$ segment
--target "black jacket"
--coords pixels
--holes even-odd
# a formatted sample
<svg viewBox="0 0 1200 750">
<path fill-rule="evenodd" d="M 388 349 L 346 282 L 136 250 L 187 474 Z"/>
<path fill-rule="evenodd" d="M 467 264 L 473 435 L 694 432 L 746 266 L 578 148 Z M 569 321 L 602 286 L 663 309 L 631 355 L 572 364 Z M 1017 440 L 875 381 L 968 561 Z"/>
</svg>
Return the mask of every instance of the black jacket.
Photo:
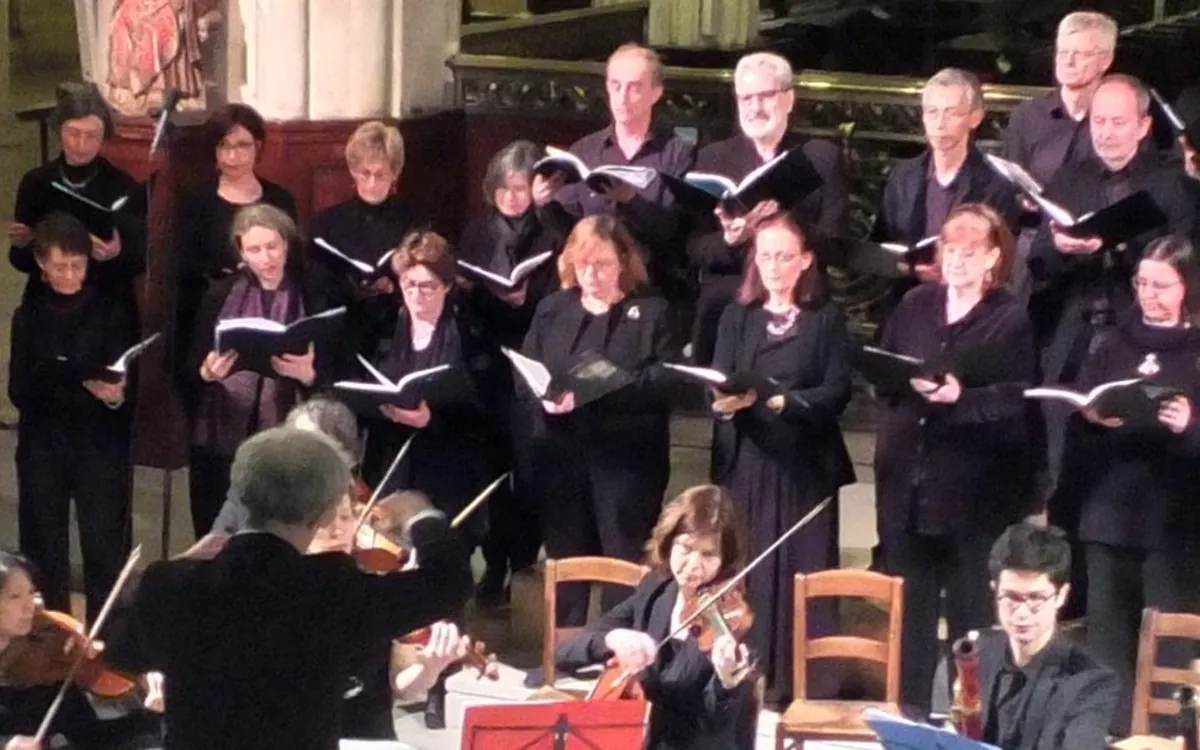
<svg viewBox="0 0 1200 750">
<path fill-rule="evenodd" d="M 830 302 L 802 311 L 796 324 L 798 331 L 788 341 L 790 367 L 768 372 L 756 361 L 765 340 L 767 319 L 760 305 L 731 304 L 722 315 L 712 367 L 726 373 L 752 373 L 777 380 L 786 399 L 786 407 L 778 415 L 765 405 L 765 396 L 749 408 L 736 413 L 731 421 L 717 422 L 713 445 L 712 477 L 721 484 L 732 470 L 743 441 L 751 441 L 799 481 L 811 488 L 816 499 L 828 497 L 844 486 L 855 482 L 854 471 L 837 421 L 851 396 L 851 374 L 848 353 L 848 335 L 843 314 Z"/>
<path fill-rule="evenodd" d="M 1024 310 L 1013 296 L 1003 289 L 992 290 L 956 324 L 946 324 L 946 289 L 941 284 L 924 284 L 908 292 L 887 322 L 880 345 L 884 349 L 924 360 L 936 372 L 951 372 L 962 382 L 962 396 L 954 405 L 932 404 L 910 388 L 898 393 L 876 393 L 883 400 L 875 452 L 877 520 L 880 537 L 912 531 L 928 533 L 962 533 L 983 527 L 999 530 L 1019 519 L 1031 501 L 1032 453 L 1029 444 L 1029 410 L 1021 392 L 1035 380 L 1034 335 Z"/>
<path fill-rule="evenodd" d="M 889 173 L 879 215 L 873 233 L 876 240 L 912 244 L 938 233 L 941 227 L 926 227 L 926 197 L 927 179 L 931 166 L 932 152 L 928 149 L 920 155 L 897 163 Z M 1019 212 L 1014 193 L 1007 183 L 990 168 L 979 149 L 972 147 L 964 164 L 955 180 L 954 206 L 970 203 L 983 203 L 993 207 L 1013 228 L 1017 223 Z"/>
<path fill-rule="evenodd" d="M 1180 436 L 1163 426 L 1106 428 L 1074 417 L 1067 445 L 1061 490 L 1072 504 L 1081 507 L 1080 534 L 1081 540 L 1149 549 L 1161 548 L 1175 532 L 1194 535 L 1200 515 L 1195 509 L 1195 492 L 1200 483 L 1200 425 L 1194 413 L 1200 392 L 1200 331 L 1192 328 L 1155 328 L 1142 323 L 1136 306 L 1127 320 L 1103 339 L 1096 352 L 1084 361 L 1077 386 L 1081 391 L 1118 379 L 1142 377 L 1154 383 L 1181 389 L 1193 403 L 1193 424 Z M 1153 356 L 1158 372 L 1146 367 L 1148 356 Z"/>
<path fill-rule="evenodd" d="M 1132 191 L 1147 190 L 1167 216 L 1166 226 L 1140 236 L 1109 253 L 1100 252 L 1083 256 L 1063 254 L 1055 247 L 1047 218 L 1030 247 L 1028 265 L 1035 284 L 1029 310 L 1039 339 L 1042 378 L 1048 382 L 1074 381 L 1093 329 L 1087 318 L 1097 301 L 1106 299 L 1117 319 L 1131 303 L 1129 280 L 1147 242 L 1168 232 L 1195 240 L 1196 236 L 1196 208 L 1200 195 L 1179 168 L 1165 163 L 1158 154 L 1146 150 L 1138 154 L 1126 169 Z M 1083 161 L 1065 165 L 1045 188 L 1046 195 L 1077 216 L 1109 205 L 1101 185 L 1113 175 L 1097 156 Z"/>
<path fill-rule="evenodd" d="M 650 750 L 726 750 L 736 747 L 734 733 L 738 711 L 750 709 L 751 686 L 748 680 L 732 689 L 725 688 L 716 675 L 709 655 L 701 652 L 695 638 L 665 642 L 654 664 L 639 675 L 640 684 L 652 705 L 646 747 Z M 649 573 L 630 597 L 558 647 L 555 656 L 557 666 L 564 670 L 575 670 L 592 665 L 605 663 L 612 655 L 605 645 L 605 636 L 614 629 L 631 629 L 643 632 L 660 642 L 670 634 L 673 609 L 680 589 L 672 577 Z"/>
<path fill-rule="evenodd" d="M 1101 664 L 1081 647 L 1058 635 L 1022 670 L 1033 685 L 1017 728 L 1004 726 L 997 712 L 998 689 L 1001 672 L 1007 664 L 1012 669 L 1007 638 L 1002 631 L 991 631 L 981 635 L 979 671 L 982 710 L 981 720 L 985 730 L 983 741 L 999 745 L 1007 737 L 1020 736 L 1019 745 L 1004 744 L 1005 750 L 1102 750 L 1106 747 L 1109 721 L 1119 699 L 1120 687 L 1116 674 Z"/>
<path fill-rule="evenodd" d="M 836 264 L 840 259 L 832 256 L 834 245 L 831 240 L 845 235 L 849 196 L 841 150 L 836 144 L 820 139 L 809 139 L 797 133 L 787 132 L 779 145 L 779 153 L 799 147 L 823 181 L 822 186 L 794 205 L 782 207 L 815 233 L 810 239 L 822 263 Z M 715 216 L 695 217 L 687 247 L 690 263 L 704 275 L 738 275 L 742 273 L 748 242 L 738 246 L 727 245 Z M 740 135 L 708 145 L 699 152 L 695 171 L 714 173 L 739 181 L 763 163 L 750 138 Z"/>
<path fill-rule="evenodd" d="M 126 606 L 115 612 L 106 637 L 108 661 L 137 675 L 153 669 L 165 673 L 167 750 L 207 750 L 218 747 L 230 750 L 337 750 L 344 691 L 356 657 L 367 647 L 457 613 L 471 592 L 471 578 L 466 555 L 454 536 L 446 533 L 446 520 L 439 516 L 418 520 L 411 530 L 421 565 L 414 571 L 381 575 L 362 572 L 342 553 L 303 555 L 281 539 L 265 533 L 237 534 L 213 561 L 169 560 L 150 565 Z"/>
</svg>

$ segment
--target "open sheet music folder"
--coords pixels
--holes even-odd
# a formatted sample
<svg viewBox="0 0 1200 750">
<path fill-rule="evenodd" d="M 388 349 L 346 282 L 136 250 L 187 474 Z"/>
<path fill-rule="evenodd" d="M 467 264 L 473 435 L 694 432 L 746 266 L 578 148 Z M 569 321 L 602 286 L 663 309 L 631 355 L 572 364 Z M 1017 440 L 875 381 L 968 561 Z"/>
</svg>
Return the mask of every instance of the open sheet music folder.
<svg viewBox="0 0 1200 750">
<path fill-rule="evenodd" d="M 864 720 L 876 734 L 885 750 L 1001 750 L 998 747 L 962 736 L 951 730 L 918 723 L 877 709 L 869 708 L 863 712 Z"/>
</svg>

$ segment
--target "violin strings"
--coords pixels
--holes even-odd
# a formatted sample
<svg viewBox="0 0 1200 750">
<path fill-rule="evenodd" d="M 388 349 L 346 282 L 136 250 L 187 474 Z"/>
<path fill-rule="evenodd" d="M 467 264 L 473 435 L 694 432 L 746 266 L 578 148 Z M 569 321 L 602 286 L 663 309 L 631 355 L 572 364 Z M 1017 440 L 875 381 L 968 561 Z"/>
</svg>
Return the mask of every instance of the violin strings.
<svg viewBox="0 0 1200 750">
<path fill-rule="evenodd" d="M 413 434 L 404 444 L 398 452 L 388 470 L 375 489 L 360 515 L 350 537 L 352 541 L 357 539 L 357 534 L 364 524 L 370 513 L 380 499 L 383 491 L 403 460 L 417 435 Z"/>
</svg>

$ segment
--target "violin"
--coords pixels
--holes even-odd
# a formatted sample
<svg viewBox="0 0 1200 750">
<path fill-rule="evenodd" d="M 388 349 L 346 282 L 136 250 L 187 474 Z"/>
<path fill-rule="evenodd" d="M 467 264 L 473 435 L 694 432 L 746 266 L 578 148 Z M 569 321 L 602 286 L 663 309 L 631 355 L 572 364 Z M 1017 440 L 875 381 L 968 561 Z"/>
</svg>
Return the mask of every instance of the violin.
<svg viewBox="0 0 1200 750">
<path fill-rule="evenodd" d="M 379 530 L 376 525 L 383 517 L 377 507 L 369 507 L 365 521 L 358 526 L 351 544 L 351 554 L 359 567 L 368 572 L 383 574 L 403 569 L 409 559 L 409 553 L 399 542 Z M 352 477 L 348 491 L 355 514 L 360 516 L 370 505 L 372 490 L 360 477 Z"/>
<path fill-rule="evenodd" d="M 479 670 L 480 676 L 494 681 L 499 679 L 498 666 L 495 654 L 489 654 L 486 650 L 486 644 L 482 641 L 472 641 L 472 646 L 462 660 L 463 665 L 474 667 Z M 411 632 L 397 639 L 396 642 L 402 645 L 426 647 L 429 643 L 432 631 L 430 627 L 424 627 Z"/>
<path fill-rule="evenodd" d="M 28 635 L 15 639 L 0 655 L 0 685 L 15 687 L 27 687 L 60 683 L 70 679 L 73 684 L 86 691 L 103 698 L 120 698 L 131 694 L 138 686 L 137 679 L 108 668 L 102 662 L 101 649 L 87 642 L 84 626 L 68 614 L 40 609 L 35 614 L 32 630 Z M 73 666 L 78 657 L 77 649 L 87 649 L 77 670 Z"/>
<path fill-rule="evenodd" d="M 734 587 L 722 593 L 706 607 L 700 608 L 711 596 L 715 583 L 699 589 L 694 599 L 685 603 L 681 619 L 685 622 L 690 622 L 689 633 L 697 640 L 700 650 L 704 653 L 711 653 L 714 644 L 719 636 L 728 635 L 738 641 L 742 640 L 753 624 L 754 614 L 740 587 Z"/>
</svg>

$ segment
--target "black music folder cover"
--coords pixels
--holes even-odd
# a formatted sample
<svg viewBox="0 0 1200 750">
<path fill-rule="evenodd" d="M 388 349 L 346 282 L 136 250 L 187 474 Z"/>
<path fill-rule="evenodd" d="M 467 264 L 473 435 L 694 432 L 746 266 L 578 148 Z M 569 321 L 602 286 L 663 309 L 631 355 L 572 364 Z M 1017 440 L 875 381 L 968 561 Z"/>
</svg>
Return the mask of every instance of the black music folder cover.
<svg viewBox="0 0 1200 750">
<path fill-rule="evenodd" d="M 1158 413 L 1161 406 L 1170 399 L 1183 393 L 1178 389 L 1146 382 L 1139 377 L 1103 383 L 1085 393 L 1077 391 L 1065 386 L 1043 386 L 1022 391 L 1025 397 L 1031 399 L 1056 400 L 1067 404 L 1078 410 L 1093 409 L 1101 418 L 1116 418 L 1121 420 L 1124 426 L 1145 427 L 1159 424 Z"/>
<path fill-rule="evenodd" d="M 340 260 L 351 269 L 369 279 L 392 274 L 390 262 L 395 250 L 388 250 L 372 265 L 349 256 L 323 238 L 317 236 L 312 242 L 318 247 L 325 251 L 331 256 Z"/>
<path fill-rule="evenodd" d="M 868 345 L 852 348 L 851 357 L 853 366 L 863 377 L 869 383 L 877 388 L 893 393 L 911 390 L 910 379 L 924 377 L 937 380 L 926 372 L 926 364 L 924 360 Z"/>
<path fill-rule="evenodd" d="M 690 172 L 681 179 L 667 174 L 660 175 L 679 203 L 694 212 L 707 215 L 711 213 L 719 206 L 734 216 L 745 214 L 761 202 L 774 199 L 784 211 L 822 186 L 823 180 L 801 148 L 797 147 L 784 152 L 754 170 L 738 183 L 722 175 L 702 172 Z"/>
<path fill-rule="evenodd" d="M 728 374 L 713 368 L 670 363 L 663 365 L 669 371 L 680 375 L 689 380 L 708 385 L 725 394 L 732 395 L 741 395 L 754 391 L 759 398 L 766 398 L 781 393 L 783 389 L 780 383 L 775 379 L 752 372 L 740 372 Z"/>
<path fill-rule="evenodd" d="M 333 384 L 333 389 L 337 397 L 359 414 L 376 415 L 381 405 L 392 405 L 408 409 L 417 408 L 422 401 L 432 405 L 457 400 L 469 390 L 469 384 L 461 369 L 447 363 L 409 373 L 393 382 L 359 354 L 358 360 L 372 377 L 366 381 L 339 381 Z"/>
<path fill-rule="evenodd" d="M 651 168 L 628 165 L 602 165 L 591 169 L 575 154 L 550 146 L 546 146 L 546 156 L 536 162 L 533 166 L 534 173 L 548 176 L 558 173 L 565 175 L 566 184 L 583 182 L 594 191 L 605 191 L 615 181 L 624 182 L 639 190 L 644 190 L 653 182 L 658 173 Z"/>
<path fill-rule="evenodd" d="M 161 338 L 161 333 L 155 333 L 125 350 L 114 362 L 105 366 L 87 366 L 78 368 L 78 376 L 80 380 L 97 380 L 112 384 L 116 384 L 127 378 L 131 364 L 148 348 Z M 68 359 L 60 356 L 58 360 L 65 365 L 72 365 Z"/>
<path fill-rule="evenodd" d="M 909 277 L 916 265 L 930 265 L 934 263 L 938 236 L 930 236 L 910 245 L 892 242 L 878 242 L 849 238 L 838 238 L 834 241 L 840 246 L 839 256 L 846 259 L 845 264 L 847 268 L 861 274 L 897 279 Z"/>
<path fill-rule="evenodd" d="M 513 350 L 502 347 L 501 351 L 511 362 L 515 371 L 537 398 L 555 402 L 566 392 L 574 392 L 576 408 L 582 407 L 634 382 L 635 377 L 594 351 L 581 352 L 573 357 L 565 372 L 553 373 L 542 363 Z"/>
<path fill-rule="evenodd" d="M 462 260 L 457 261 L 457 266 L 471 278 L 508 290 L 514 290 L 542 265 L 554 256 L 554 251 L 547 251 L 526 259 L 517 264 L 511 271 L 506 274 L 487 269 Z"/>
<path fill-rule="evenodd" d="M 88 232 L 106 242 L 111 241 L 114 235 L 115 222 L 115 214 L 128 204 L 129 196 L 123 196 L 116 199 L 109 205 L 102 204 L 73 190 L 59 181 L 54 181 L 50 184 L 54 188 L 47 213 L 57 210 L 63 211 L 74 216 L 87 228 Z"/>
<path fill-rule="evenodd" d="M 239 352 L 234 370 L 250 370 L 268 377 L 278 377 L 270 363 L 272 357 L 284 354 L 305 354 L 310 344 L 319 347 L 335 338 L 341 330 L 346 308 L 340 307 L 301 318 L 288 325 L 262 318 L 235 318 L 217 321 L 214 336 L 214 348 L 220 352 L 232 350 Z"/>
</svg>

